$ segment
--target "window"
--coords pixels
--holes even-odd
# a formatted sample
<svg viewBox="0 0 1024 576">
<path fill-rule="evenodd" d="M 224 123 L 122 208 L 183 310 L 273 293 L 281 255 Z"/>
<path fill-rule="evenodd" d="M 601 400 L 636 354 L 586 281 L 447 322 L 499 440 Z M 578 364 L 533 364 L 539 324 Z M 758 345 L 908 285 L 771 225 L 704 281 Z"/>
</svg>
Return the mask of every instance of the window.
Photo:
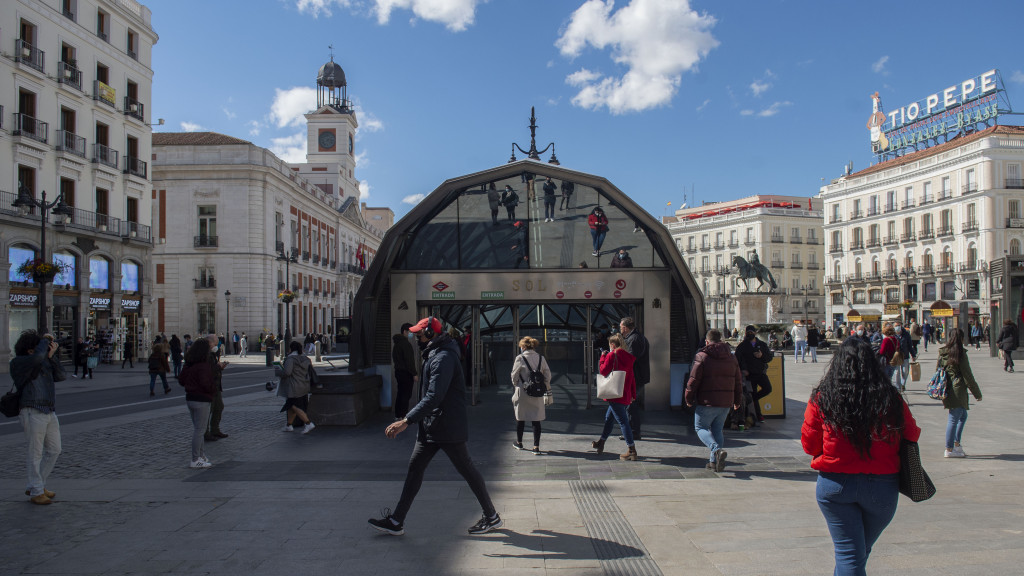
<svg viewBox="0 0 1024 576">
<path fill-rule="evenodd" d="M 1006 188 L 1011 189 L 1019 189 L 1024 188 L 1024 182 L 1021 178 L 1021 165 L 1019 164 L 1012 163 L 1007 165 L 1007 169 Z"/>
<path fill-rule="evenodd" d="M 933 282 L 928 282 L 923 285 L 924 291 L 924 301 L 932 301 L 936 300 L 936 284 Z"/>
<path fill-rule="evenodd" d="M 899 287 L 892 287 L 886 289 L 886 302 L 895 303 L 900 301 L 899 291 Z"/>
<path fill-rule="evenodd" d="M 709 262 L 709 257 L 707 256 L 703 256 L 702 258 L 701 269 L 704 270 L 708 270 L 710 269 Z"/>
<path fill-rule="evenodd" d="M 791 261 L 794 266 L 799 266 L 801 262 L 800 253 L 798 252 L 793 252 L 791 256 Z"/>
<path fill-rule="evenodd" d="M 922 223 L 921 230 L 923 235 L 932 231 L 932 216 L 929 212 L 922 215 Z"/>
<path fill-rule="evenodd" d="M 817 290 L 816 279 L 816 275 L 812 275 L 809 280 L 808 289 L 812 291 Z"/>
<path fill-rule="evenodd" d="M 738 232 L 735 230 L 731 230 L 730 233 L 730 245 L 734 246 L 738 244 Z"/>
<path fill-rule="evenodd" d="M 89 288 L 93 290 L 109 290 L 109 261 L 102 257 L 91 257 L 89 263 L 90 269 L 89 284 Z"/>
<path fill-rule="evenodd" d="M 878 198 L 875 194 L 869 197 L 869 206 L 868 210 L 870 216 L 878 213 Z"/>
<path fill-rule="evenodd" d="M 834 280 L 839 280 L 841 277 L 841 265 L 839 261 L 834 262 L 833 277 Z"/>
<path fill-rule="evenodd" d="M 216 333 L 216 304 L 211 302 L 205 303 L 197 303 L 197 324 L 199 334 L 205 334 Z"/>
<path fill-rule="evenodd" d="M 1011 239 L 1009 249 L 1009 255 L 1021 255 L 1021 244 L 1020 240 L 1015 238 L 1016 239 Z"/>
<path fill-rule="evenodd" d="M 214 205 L 202 205 L 198 207 L 198 226 L 200 241 L 204 239 L 212 242 L 216 242 L 217 236 L 217 207 Z"/>
<path fill-rule="evenodd" d="M 816 243 L 816 233 L 815 229 L 812 228 L 807 230 L 807 236 L 809 243 Z"/>
<path fill-rule="evenodd" d="M 929 202 L 933 201 L 931 182 L 930 181 L 924 182 L 923 186 L 924 194 L 924 202 Z"/>
<path fill-rule="evenodd" d="M 942 282 L 942 296 L 944 300 L 952 300 L 956 299 L 956 286 L 954 282 L 950 281 Z"/>
<path fill-rule="evenodd" d="M 968 169 L 966 173 L 966 181 L 967 179 L 966 190 L 968 192 L 972 192 L 977 190 L 978 188 L 975 171 L 974 169 Z"/>
<path fill-rule="evenodd" d="M 795 277 L 791 279 L 791 287 L 794 292 L 800 291 L 800 279 L 799 277 Z"/>
<path fill-rule="evenodd" d="M 895 256 L 890 256 L 888 263 L 888 271 L 894 275 L 897 271 L 897 264 Z"/>
<path fill-rule="evenodd" d="M 63 196 L 63 200 L 68 206 L 73 207 L 75 206 L 75 181 L 71 179 L 60 177 L 60 192 Z"/>
<path fill-rule="evenodd" d="M 967 265 L 969 270 L 973 270 L 977 268 L 978 251 L 976 244 L 972 244 L 968 247 L 967 254 Z"/>
<path fill-rule="evenodd" d="M 895 210 L 897 207 L 897 196 L 895 190 L 892 190 L 888 192 L 887 191 L 886 212 Z"/>
<path fill-rule="evenodd" d="M 76 20 L 77 4 L 77 0 L 62 0 L 61 4 L 62 14 L 66 17 L 74 21 Z"/>
<path fill-rule="evenodd" d="M 831 294 L 831 304 L 836 305 L 842 305 L 843 301 L 842 293 L 836 292 Z"/>
<path fill-rule="evenodd" d="M 139 202 L 138 199 L 129 197 L 130 198 L 126 198 L 126 208 L 125 219 L 129 222 L 138 223 L 138 206 Z"/>
<path fill-rule="evenodd" d="M 717 232 L 716 235 L 715 246 L 716 248 L 720 247 L 724 245 L 724 236 L 722 232 Z"/>
<path fill-rule="evenodd" d="M 941 226 L 942 229 L 948 232 L 952 230 L 953 223 L 952 220 L 952 210 L 947 209 L 940 212 Z"/>
<path fill-rule="evenodd" d="M 689 238 L 688 236 L 688 249 L 693 251 L 696 247 L 695 242 L 695 238 L 694 236 L 690 236 Z"/>
<path fill-rule="evenodd" d="M 20 165 L 18 167 L 18 187 L 25 186 L 31 193 L 34 198 L 36 195 L 36 170 L 31 167 Z M 32 206 L 29 210 L 29 214 L 34 214 L 36 209 Z"/>
<path fill-rule="evenodd" d="M 841 231 L 833 231 L 832 236 L 832 245 L 831 247 L 833 251 L 841 250 L 842 235 Z"/>
<path fill-rule="evenodd" d="M 887 223 L 887 233 L 889 238 L 895 239 L 896 233 L 896 222 L 891 220 Z"/>
<path fill-rule="evenodd" d="M 216 286 L 214 272 L 214 267 L 200 267 L 198 271 L 198 278 L 197 280 L 199 288 L 215 288 Z"/>
<path fill-rule="evenodd" d="M 869 293 L 869 299 L 870 303 L 882 303 L 883 299 L 882 290 L 871 290 Z"/>
<path fill-rule="evenodd" d="M 274 231 L 275 237 L 275 244 L 278 244 L 282 242 L 283 224 L 283 215 L 279 212 L 275 212 L 275 227 Z"/>
<path fill-rule="evenodd" d="M 108 218 L 109 214 L 108 205 L 109 191 L 105 189 L 96 188 L 95 195 L 95 211 L 97 215 L 97 224 L 101 230 L 105 229 L 108 224 Z"/>
<path fill-rule="evenodd" d="M 904 198 L 905 206 L 914 206 L 914 198 L 913 187 L 905 187 L 905 193 Z"/>
<path fill-rule="evenodd" d="M 862 205 L 860 199 L 855 199 L 853 202 L 853 214 L 856 218 L 861 216 L 861 209 Z"/>
<path fill-rule="evenodd" d="M 68 252 L 55 252 L 53 255 L 53 262 L 64 264 L 64 270 L 60 272 L 54 277 L 53 284 L 56 286 L 69 286 L 73 287 L 77 285 L 77 260 L 74 255 Z"/>
<path fill-rule="evenodd" d="M 708 234 L 703 234 L 701 240 L 701 247 L 704 248 L 708 248 L 710 247 L 709 236 Z"/>
<path fill-rule="evenodd" d="M 839 203 L 837 203 L 832 205 L 833 210 L 832 211 L 832 217 L 831 222 L 837 222 L 841 221 L 841 217 L 840 212 L 841 208 Z"/>
<path fill-rule="evenodd" d="M 853 244 L 855 248 L 859 247 L 863 248 L 863 230 L 860 228 L 853 228 Z"/>
<path fill-rule="evenodd" d="M 914 221 L 912 217 L 904 218 L 904 235 L 908 237 L 914 235 Z"/>
<path fill-rule="evenodd" d="M 96 72 L 96 79 L 101 82 L 105 84 L 109 84 L 109 68 L 103 64 L 97 63 Z"/>
<path fill-rule="evenodd" d="M 951 188 L 950 177 L 946 176 L 941 179 L 942 193 L 942 198 L 949 198 L 952 194 Z"/>
<path fill-rule="evenodd" d="M 105 41 L 109 41 L 110 16 L 102 10 L 98 10 L 96 20 L 96 35 Z"/>
<path fill-rule="evenodd" d="M 1012 200 L 1009 200 L 1008 209 L 1009 218 L 1017 219 L 1021 219 L 1021 201 L 1016 199 Z"/>
<path fill-rule="evenodd" d="M 976 206 L 975 202 L 967 205 L 967 217 L 966 219 L 968 224 L 976 224 L 977 221 Z"/>
<path fill-rule="evenodd" d="M 773 239 L 781 239 L 782 237 L 781 226 L 773 226 L 772 229 L 772 235 Z"/>
<path fill-rule="evenodd" d="M 129 56 L 134 59 L 138 60 L 138 35 L 133 31 L 129 29 L 127 33 L 127 40 L 126 51 Z"/>
<path fill-rule="evenodd" d="M 752 228 L 747 228 L 746 233 L 746 240 L 749 244 L 750 243 L 755 241 L 754 228 L 750 227 Z"/>
<path fill-rule="evenodd" d="M 866 303 L 866 296 L 863 290 L 853 291 L 853 304 L 862 304 Z"/>
<path fill-rule="evenodd" d="M 879 243 L 879 232 L 880 228 L 878 224 L 872 224 L 869 229 L 869 241 L 874 244 Z"/>
</svg>

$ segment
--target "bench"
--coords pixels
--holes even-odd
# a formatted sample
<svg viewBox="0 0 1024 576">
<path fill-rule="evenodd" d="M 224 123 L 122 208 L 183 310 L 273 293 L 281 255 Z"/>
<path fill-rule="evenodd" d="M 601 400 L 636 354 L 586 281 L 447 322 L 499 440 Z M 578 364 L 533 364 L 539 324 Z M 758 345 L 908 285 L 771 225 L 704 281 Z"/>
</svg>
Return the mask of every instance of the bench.
<svg viewBox="0 0 1024 576">
<path fill-rule="evenodd" d="M 331 367 L 332 369 L 336 369 L 339 367 L 334 365 L 333 361 L 343 361 L 348 363 L 350 356 L 347 352 L 346 354 L 328 355 L 322 355 L 320 359 L 327 362 Z"/>
</svg>

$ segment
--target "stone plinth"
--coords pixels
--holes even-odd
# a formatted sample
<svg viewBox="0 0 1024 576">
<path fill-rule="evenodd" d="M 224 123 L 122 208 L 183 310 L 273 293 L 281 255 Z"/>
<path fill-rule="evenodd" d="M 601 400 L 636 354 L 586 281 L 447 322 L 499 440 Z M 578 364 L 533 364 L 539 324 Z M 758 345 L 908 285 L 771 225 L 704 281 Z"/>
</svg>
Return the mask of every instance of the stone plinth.
<svg viewBox="0 0 1024 576">
<path fill-rule="evenodd" d="M 370 416 L 380 410 L 380 393 L 382 382 L 380 375 L 365 375 L 361 373 L 348 373 L 340 374 L 318 373 L 319 379 L 324 387 L 312 389 L 308 413 L 310 418 L 317 426 L 326 425 L 340 425 L 351 426 L 358 425 Z"/>
<path fill-rule="evenodd" d="M 736 303 L 735 308 L 734 317 L 737 323 L 736 325 L 741 332 L 745 326 L 752 324 L 765 324 L 767 321 L 767 303 L 770 295 L 767 293 L 741 293 L 730 298 Z"/>
</svg>

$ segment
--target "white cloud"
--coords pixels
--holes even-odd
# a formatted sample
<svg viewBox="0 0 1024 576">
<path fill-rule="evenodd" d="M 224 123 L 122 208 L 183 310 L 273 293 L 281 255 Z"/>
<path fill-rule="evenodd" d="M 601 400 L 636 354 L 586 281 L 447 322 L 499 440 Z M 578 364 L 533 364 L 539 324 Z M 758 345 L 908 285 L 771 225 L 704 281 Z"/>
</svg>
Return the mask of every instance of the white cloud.
<svg viewBox="0 0 1024 576">
<path fill-rule="evenodd" d="M 359 185 L 360 201 L 365 201 L 370 196 L 371 186 L 367 180 L 360 180 Z"/>
<path fill-rule="evenodd" d="M 236 116 L 236 113 L 230 110 L 226 107 L 222 107 L 222 110 L 226 116 L 229 120 L 233 120 Z"/>
<path fill-rule="evenodd" d="M 792 106 L 792 102 L 788 101 L 778 101 L 780 102 L 775 102 L 766 108 L 759 111 L 748 109 L 741 110 L 740 113 L 743 116 L 772 117 L 779 113 L 779 111 L 784 107 Z"/>
<path fill-rule="evenodd" d="M 771 79 L 776 76 L 770 70 L 766 70 L 764 76 L 760 79 L 755 80 L 750 84 L 750 88 L 756 98 L 758 97 L 764 92 L 772 87 Z"/>
<path fill-rule="evenodd" d="M 326 17 L 331 17 L 333 14 L 331 10 L 332 5 L 336 5 L 342 7 L 347 7 L 351 6 L 350 0 L 296 0 L 296 7 L 300 13 L 307 13 L 317 18 L 322 14 Z"/>
<path fill-rule="evenodd" d="M 383 122 L 372 114 L 359 107 L 354 108 L 359 121 L 359 126 L 357 129 L 357 138 L 361 132 L 371 133 L 378 132 L 384 129 L 384 125 Z"/>
<path fill-rule="evenodd" d="M 1024 83 L 1024 73 L 1020 70 L 1015 70 L 1011 76 L 1011 81 L 1015 83 Z"/>
<path fill-rule="evenodd" d="M 270 150 L 283 161 L 291 163 L 301 163 L 306 162 L 306 143 L 307 145 L 306 133 L 301 132 L 291 136 L 271 139 L 271 143 Z"/>
<path fill-rule="evenodd" d="M 750 116 L 756 113 L 752 110 L 748 109 L 740 110 L 740 114 L 743 116 Z"/>
<path fill-rule="evenodd" d="M 587 0 L 573 14 L 562 35 L 556 43 L 563 56 L 573 58 L 580 55 L 589 46 L 599 50 L 610 49 L 612 61 L 627 69 L 621 77 L 608 77 L 598 72 L 582 69 L 566 78 L 567 83 L 580 89 L 572 101 L 575 105 L 588 109 L 607 107 L 612 114 L 640 111 L 667 104 L 678 90 L 683 72 L 694 70 L 701 59 L 720 43 L 709 32 L 716 22 L 714 17 L 690 9 L 688 0 L 632 0 L 613 14 L 614 0 Z"/>
<path fill-rule="evenodd" d="M 357 167 L 367 167 L 370 163 L 368 152 L 365 150 L 361 150 L 354 155 L 355 163 Z"/>
<path fill-rule="evenodd" d="M 885 74 L 888 72 L 884 69 L 889 59 L 889 56 L 885 55 L 871 65 L 873 72 L 878 73 Z"/>
<path fill-rule="evenodd" d="M 182 130 L 186 132 L 194 132 L 202 130 L 202 128 L 199 124 L 187 121 L 183 121 L 180 125 Z"/>
<path fill-rule="evenodd" d="M 383 25 L 389 22 L 392 11 L 396 9 L 402 9 L 411 10 L 416 18 L 443 24 L 448 29 L 455 32 L 462 31 L 474 23 L 476 5 L 487 0 L 374 0 L 378 23 Z M 312 0 L 299 0 L 303 1 L 314 1 Z"/>
<path fill-rule="evenodd" d="M 418 204 L 418 203 L 425 198 L 425 194 L 415 194 L 404 197 L 400 202 L 413 205 Z"/>
<path fill-rule="evenodd" d="M 316 92 L 314 88 L 308 87 L 296 87 L 288 89 L 275 89 L 275 97 L 271 107 L 270 117 L 280 129 L 288 126 L 299 126 L 305 123 L 304 114 L 314 109 L 316 104 Z"/>
<path fill-rule="evenodd" d="M 258 136 L 260 134 L 263 124 L 255 120 L 251 120 L 246 124 L 249 128 L 249 135 L 252 137 Z"/>
<path fill-rule="evenodd" d="M 702 104 L 696 108 L 696 111 L 699 112 L 703 110 L 711 101 L 711 99 L 705 99 Z"/>
</svg>

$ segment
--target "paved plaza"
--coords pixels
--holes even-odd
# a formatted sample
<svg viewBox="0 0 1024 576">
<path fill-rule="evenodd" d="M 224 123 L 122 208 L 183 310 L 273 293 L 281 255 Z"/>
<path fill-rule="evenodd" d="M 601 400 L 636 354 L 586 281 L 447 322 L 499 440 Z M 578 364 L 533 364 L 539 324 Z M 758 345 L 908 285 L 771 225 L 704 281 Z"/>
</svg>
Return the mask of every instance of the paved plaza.
<svg viewBox="0 0 1024 576">
<path fill-rule="evenodd" d="M 414 438 L 412 430 L 391 441 L 382 435 L 389 418 L 383 413 L 356 428 L 319 427 L 310 434 L 283 433 L 279 398 L 263 390 L 228 399 L 223 428 L 231 437 L 206 446 L 213 469 L 188 469 L 190 424 L 182 397 L 157 410 L 63 426 L 63 452 L 47 487 L 57 493 L 55 505 L 31 505 L 24 494 L 24 437 L 20 434 L 0 435 L 0 540 L 3 544 L 1 574 L 200 575 L 286 574 L 683 575 L 828 574 L 832 569 L 832 544 L 814 499 L 815 475 L 800 447 L 799 430 L 806 399 L 826 364 L 796 364 L 787 356 L 787 418 L 771 420 L 753 431 L 726 433 L 729 467 L 720 475 L 704 470 L 705 452 L 683 412 L 653 413 L 637 446 L 641 461 L 621 463 L 616 455 L 625 445 L 612 436 L 605 455 L 594 455 L 589 443 L 599 434 L 604 411 L 578 408 L 580 401 L 559 390 L 544 427 L 541 456 L 513 450 L 514 422 L 507 388 L 484 388 L 480 405 L 470 408 L 471 452 L 486 479 L 505 528 L 484 536 L 469 536 L 465 530 L 481 515 L 475 498 L 444 456 L 439 454 L 406 521 L 406 535 L 396 538 L 372 532 L 365 521 L 397 502 Z M 924 465 L 939 488 L 936 497 L 918 505 L 901 496 L 897 515 L 876 546 L 869 564 L 870 574 L 1020 574 L 1024 569 L 1024 430 L 1015 424 L 1024 398 L 1024 374 L 1006 374 L 984 351 L 971 353 L 985 401 L 973 404 L 964 434 L 965 460 L 942 459 L 946 412 L 923 392 L 924 381 L 911 386 L 912 409 L 921 427 Z M 262 356 L 234 363 L 229 370 L 251 370 L 253 384 L 266 381 L 268 373 L 258 371 Z M 96 380 L 97 386 L 115 386 L 120 373 L 106 370 Z M 923 356 L 923 380 L 929 378 L 935 357 L 935 348 Z"/>
</svg>

